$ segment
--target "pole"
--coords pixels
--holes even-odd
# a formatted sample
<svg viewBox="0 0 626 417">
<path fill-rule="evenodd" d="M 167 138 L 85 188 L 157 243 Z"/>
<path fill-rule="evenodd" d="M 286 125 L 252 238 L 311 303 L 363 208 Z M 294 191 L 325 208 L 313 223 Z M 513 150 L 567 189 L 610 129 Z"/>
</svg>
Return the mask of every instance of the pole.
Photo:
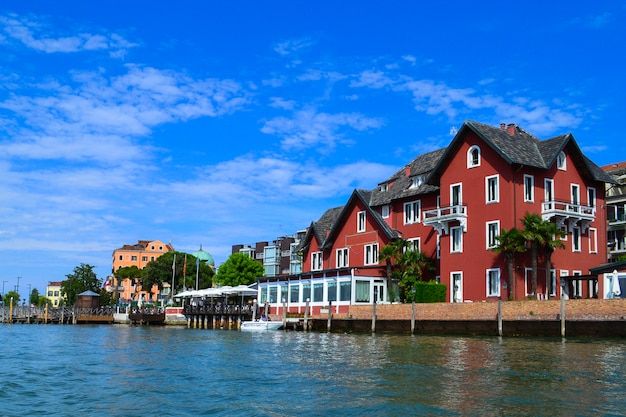
<svg viewBox="0 0 626 417">
<path fill-rule="evenodd" d="M 28 322 L 30 325 L 31 319 L 31 284 L 28 284 Z"/>
<path fill-rule="evenodd" d="M 10 301 L 9 318 L 9 323 L 12 323 L 13 311 L 13 297 L 10 297 Z"/>
<path fill-rule="evenodd" d="M 286 321 L 287 323 L 287 317 L 286 319 L 287 313 L 287 308 L 286 301 L 287 300 L 283 299 L 283 312 L 282 316 L 283 326 L 283 330 L 286 330 L 287 326 Z"/>
<path fill-rule="evenodd" d="M 415 328 L 415 302 L 413 299 L 411 306 L 411 334 L 414 334 Z"/>
<path fill-rule="evenodd" d="M 171 298 L 172 304 L 174 303 L 175 287 L 175 269 L 176 253 L 174 253 L 172 271 L 172 279 Z"/>
<path fill-rule="evenodd" d="M 502 321 L 502 301 L 499 297 L 498 302 L 498 310 L 497 314 L 498 326 L 498 335 L 501 336 L 502 336 L 503 332 Z"/>
<path fill-rule="evenodd" d="M 309 304 L 310 300 L 308 297 L 306 300 L 304 316 L 304 330 L 307 331 L 309 331 L 308 330 L 309 322 L 308 324 L 309 318 Z"/>
<path fill-rule="evenodd" d="M 565 299 L 562 295 L 561 297 L 561 335 L 564 339 L 565 335 Z"/>
<path fill-rule="evenodd" d="M 19 295 L 19 285 L 20 279 L 23 277 L 17 277 L 17 282 L 16 291 Z M 18 303 L 19 305 L 19 301 L 18 299 Z"/>
<path fill-rule="evenodd" d="M 376 325 L 376 302 L 373 302 L 372 307 L 372 318 L 371 329 L 372 333 L 375 333 Z"/>
<path fill-rule="evenodd" d="M 332 313 L 332 301 L 329 301 L 328 310 L 327 329 L 328 332 L 331 332 Z"/>
</svg>

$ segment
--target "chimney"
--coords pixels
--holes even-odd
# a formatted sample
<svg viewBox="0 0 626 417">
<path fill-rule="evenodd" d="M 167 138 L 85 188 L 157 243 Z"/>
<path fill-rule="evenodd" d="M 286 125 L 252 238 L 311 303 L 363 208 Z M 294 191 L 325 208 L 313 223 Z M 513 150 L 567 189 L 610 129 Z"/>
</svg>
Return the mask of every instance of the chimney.
<svg viewBox="0 0 626 417">
<path fill-rule="evenodd" d="M 408 166 L 406 167 L 405 168 L 405 176 L 408 177 L 411 175 L 411 171 L 409 166 Z"/>
<path fill-rule="evenodd" d="M 505 129 L 506 131 L 506 124 L 504 123 L 500 123 L 500 129 L 504 131 Z"/>
<path fill-rule="evenodd" d="M 510 136 L 514 136 L 516 131 L 516 127 L 515 124 L 511 123 L 507 125 L 507 130 Z"/>
</svg>

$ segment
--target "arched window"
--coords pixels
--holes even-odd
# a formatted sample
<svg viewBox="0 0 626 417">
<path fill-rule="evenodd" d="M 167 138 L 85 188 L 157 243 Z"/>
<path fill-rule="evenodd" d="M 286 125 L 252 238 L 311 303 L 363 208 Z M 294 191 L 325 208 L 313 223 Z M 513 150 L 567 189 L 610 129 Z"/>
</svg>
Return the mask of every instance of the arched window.
<svg viewBox="0 0 626 417">
<path fill-rule="evenodd" d="M 560 170 L 566 170 L 566 156 L 564 152 L 562 151 L 561 151 L 558 156 L 557 159 L 557 168 Z"/>
<path fill-rule="evenodd" d="M 474 145 L 468 150 L 468 159 L 467 164 L 468 168 L 470 168 L 480 166 L 480 149 L 478 146 Z"/>
</svg>

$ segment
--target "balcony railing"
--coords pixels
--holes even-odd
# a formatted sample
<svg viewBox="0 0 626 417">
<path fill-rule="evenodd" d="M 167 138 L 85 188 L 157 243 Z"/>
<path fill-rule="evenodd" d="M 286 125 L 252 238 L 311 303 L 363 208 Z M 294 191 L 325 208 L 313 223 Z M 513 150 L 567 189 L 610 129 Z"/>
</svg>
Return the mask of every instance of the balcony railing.
<svg viewBox="0 0 626 417">
<path fill-rule="evenodd" d="M 423 224 L 426 226 L 430 226 L 434 227 L 440 234 L 442 230 L 448 231 L 448 226 L 450 222 L 458 221 L 466 232 L 467 212 L 467 206 L 463 205 L 454 205 L 452 206 L 444 207 L 431 210 L 427 210 L 423 211 Z"/>
<path fill-rule="evenodd" d="M 558 201 L 548 201 L 542 203 L 542 215 L 544 220 L 548 220 L 556 216 L 568 218 L 573 218 L 579 220 L 584 220 L 591 221 L 595 220 L 596 209 L 594 207 Z"/>
</svg>

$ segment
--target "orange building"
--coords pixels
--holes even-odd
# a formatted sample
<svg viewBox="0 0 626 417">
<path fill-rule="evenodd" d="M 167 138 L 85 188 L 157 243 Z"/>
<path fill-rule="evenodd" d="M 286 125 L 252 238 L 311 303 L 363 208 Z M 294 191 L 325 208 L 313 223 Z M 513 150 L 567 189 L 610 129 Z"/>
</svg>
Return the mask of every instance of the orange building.
<svg viewBox="0 0 626 417">
<path fill-rule="evenodd" d="M 138 240 L 137 244 L 127 244 L 113 251 L 112 260 L 112 273 L 123 267 L 135 266 L 141 270 L 151 261 L 155 260 L 165 253 L 174 251 L 173 247 L 170 243 L 166 244 L 158 240 Z M 159 292 L 158 287 L 154 286 L 150 292 L 143 289 L 139 284 L 128 279 L 126 279 L 118 283 L 114 277 L 110 277 L 109 291 L 116 291 L 121 299 L 128 302 L 132 301 L 153 302 L 157 301 Z"/>
</svg>

